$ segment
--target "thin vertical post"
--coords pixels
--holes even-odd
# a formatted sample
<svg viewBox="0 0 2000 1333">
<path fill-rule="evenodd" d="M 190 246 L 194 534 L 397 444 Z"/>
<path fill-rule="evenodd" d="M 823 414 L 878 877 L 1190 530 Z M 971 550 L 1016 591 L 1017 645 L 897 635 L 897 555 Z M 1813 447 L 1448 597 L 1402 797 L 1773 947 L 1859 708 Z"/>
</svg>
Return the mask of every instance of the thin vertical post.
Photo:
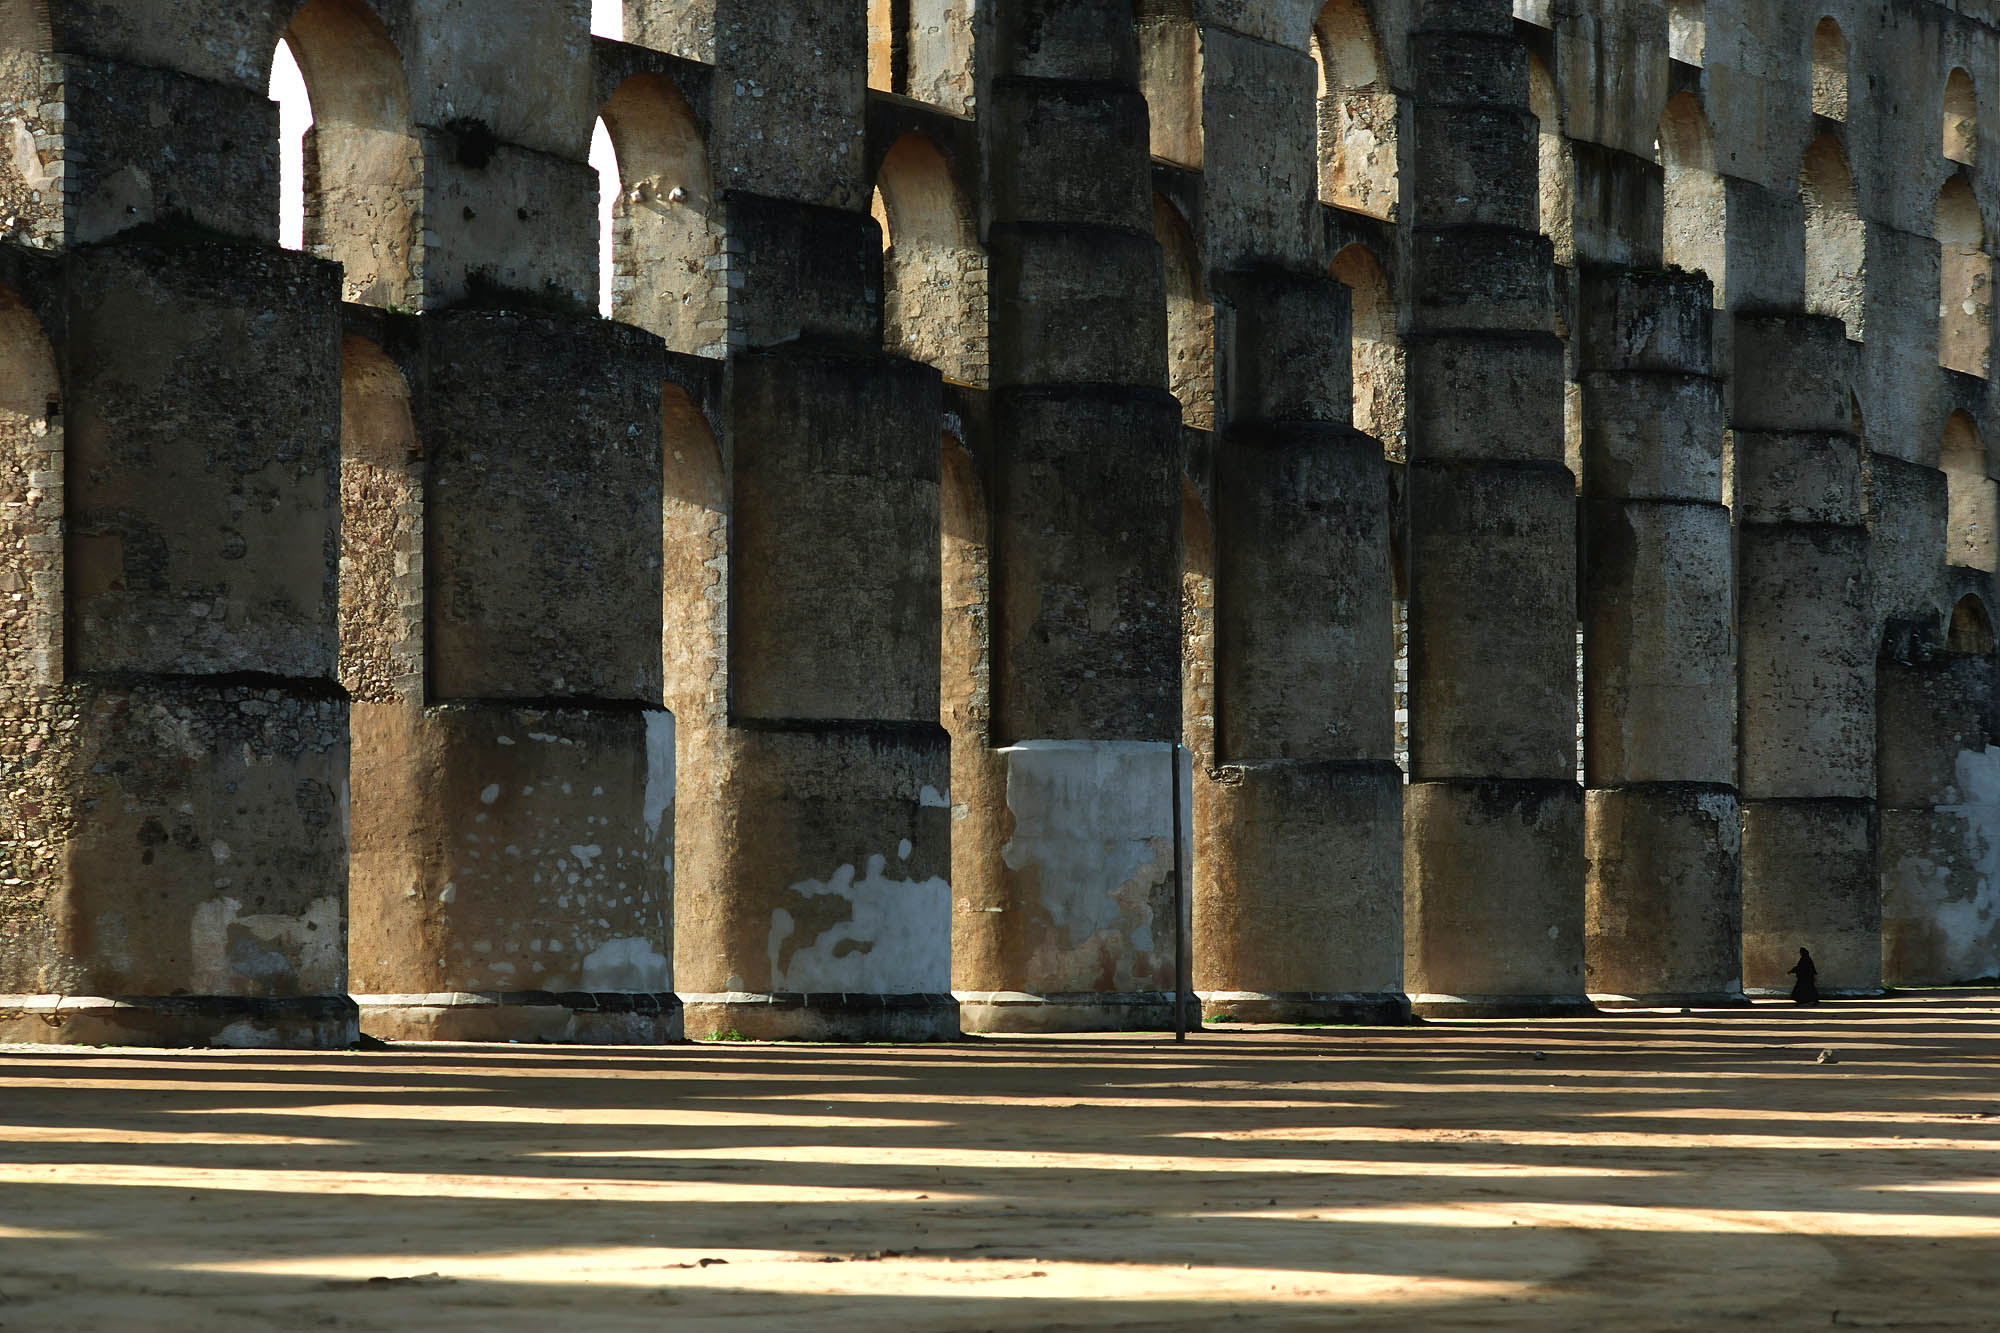
<svg viewBox="0 0 2000 1333">
<path fill-rule="evenodd" d="M 1185 868 L 1182 847 L 1183 812 L 1179 777 L 1181 766 L 1181 745 L 1177 741 L 1170 751 L 1170 781 L 1172 820 L 1175 928 L 1175 1032 L 1177 1041 L 1185 1041 L 1187 1024 L 1187 991 L 1189 962 Z"/>
</svg>

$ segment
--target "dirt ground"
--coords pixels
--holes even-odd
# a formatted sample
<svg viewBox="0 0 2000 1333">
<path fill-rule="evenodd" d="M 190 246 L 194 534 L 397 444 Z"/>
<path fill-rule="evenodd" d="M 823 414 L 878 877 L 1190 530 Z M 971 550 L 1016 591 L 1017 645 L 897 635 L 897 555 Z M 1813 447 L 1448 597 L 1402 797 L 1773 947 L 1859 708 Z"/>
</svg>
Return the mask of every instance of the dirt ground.
<svg viewBox="0 0 2000 1333">
<path fill-rule="evenodd" d="M 808 1328 L 1042 1328 L 1067 1325 L 1495 1328 L 2000 1327 L 2000 994 L 1961 992 L 1807 1010 L 1769 1004 L 1732 1016 L 1655 1013 L 1564 1022 L 1431 1024 L 1407 1029 L 1210 1030 L 1177 1047 L 1169 1037 L 981 1039 L 935 1048 L 714 1045 L 620 1051 L 533 1047 L 418 1046 L 326 1055 L 33 1048 L 0 1053 L 0 1327 L 11 1330 Z"/>
</svg>

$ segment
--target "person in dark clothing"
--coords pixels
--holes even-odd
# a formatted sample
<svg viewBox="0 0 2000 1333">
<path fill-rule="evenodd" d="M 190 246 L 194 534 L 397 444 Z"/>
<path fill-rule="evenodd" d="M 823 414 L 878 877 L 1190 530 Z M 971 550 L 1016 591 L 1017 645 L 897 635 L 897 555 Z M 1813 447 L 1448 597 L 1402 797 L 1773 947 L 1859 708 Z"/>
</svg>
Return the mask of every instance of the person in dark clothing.
<svg viewBox="0 0 2000 1333">
<path fill-rule="evenodd" d="M 1816 986 L 1816 967 L 1807 949 L 1801 947 L 1798 962 L 1789 972 L 1797 978 L 1790 997 L 1797 1004 L 1817 1004 L 1820 998 Z"/>
</svg>

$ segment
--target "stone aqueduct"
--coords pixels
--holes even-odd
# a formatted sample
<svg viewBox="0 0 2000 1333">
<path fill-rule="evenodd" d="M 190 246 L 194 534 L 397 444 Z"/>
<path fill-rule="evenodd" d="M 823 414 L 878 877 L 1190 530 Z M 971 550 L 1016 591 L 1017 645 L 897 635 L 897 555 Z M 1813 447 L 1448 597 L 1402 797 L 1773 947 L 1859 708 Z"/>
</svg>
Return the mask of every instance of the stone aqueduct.
<svg viewBox="0 0 2000 1333">
<path fill-rule="evenodd" d="M 375 1035 L 645 1041 L 700 1034 L 892 1038 L 1171 1022 L 1175 806 L 1187 807 L 1194 983 L 1210 1016 L 1306 1021 L 1574 1011 L 1595 1003 L 1727 1004 L 1780 987 L 1801 944 L 1836 992 L 2000 974 L 2000 752 L 1993 749 L 1992 221 L 2000 221 L 2000 7 L 1980 0 L 799 0 L 625 0 L 625 42 L 592 37 L 581 0 L 4 0 L 0 195 L 0 1034 L 11 1040 L 334 1043 Z M 278 115 L 266 87 L 282 40 L 310 87 L 303 251 L 281 247 Z M 591 135 L 601 117 L 618 154 L 612 318 L 600 318 Z"/>
</svg>

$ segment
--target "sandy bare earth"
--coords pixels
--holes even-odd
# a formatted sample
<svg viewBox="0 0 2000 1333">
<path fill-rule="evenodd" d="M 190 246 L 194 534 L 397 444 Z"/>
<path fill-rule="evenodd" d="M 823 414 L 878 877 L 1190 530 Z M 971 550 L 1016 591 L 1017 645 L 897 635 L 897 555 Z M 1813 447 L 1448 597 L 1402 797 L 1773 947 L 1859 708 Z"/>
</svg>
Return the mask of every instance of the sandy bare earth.
<svg viewBox="0 0 2000 1333">
<path fill-rule="evenodd" d="M 1512 1328 L 1768 1326 L 2000 1328 L 2000 994 L 1963 992 L 1806 1011 L 1771 1004 L 1738 1016 L 1658 1014 L 1543 1024 L 1467 1023 L 1392 1030 L 1212 1030 L 1177 1048 L 1170 1038 L 991 1039 L 933 1048 L 712 1045 L 637 1051 L 435 1045 L 324 1055 L 19 1048 L 0 1055 L 0 1326 L 10 1330 L 286 1329 L 973 1328 L 1077 1325 Z"/>
</svg>

